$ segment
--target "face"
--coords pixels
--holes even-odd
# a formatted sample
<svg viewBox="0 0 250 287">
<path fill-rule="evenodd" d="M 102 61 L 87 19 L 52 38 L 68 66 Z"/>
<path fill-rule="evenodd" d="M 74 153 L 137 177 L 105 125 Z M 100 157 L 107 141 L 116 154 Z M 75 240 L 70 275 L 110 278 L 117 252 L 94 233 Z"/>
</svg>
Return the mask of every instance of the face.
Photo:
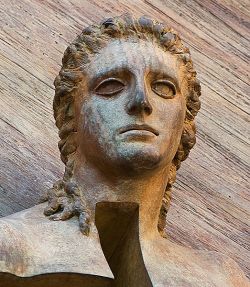
<svg viewBox="0 0 250 287">
<path fill-rule="evenodd" d="M 170 164 L 177 150 L 182 132 L 185 112 L 185 100 L 182 91 L 181 84 L 183 79 L 181 65 L 177 58 L 169 53 L 164 51 L 155 44 L 146 41 L 128 42 L 116 39 L 94 56 L 90 64 L 85 70 L 84 78 L 79 88 L 79 94 L 76 103 L 78 123 L 79 151 L 87 161 L 106 171 L 120 171 L 128 173 L 141 173 L 162 167 Z"/>
</svg>

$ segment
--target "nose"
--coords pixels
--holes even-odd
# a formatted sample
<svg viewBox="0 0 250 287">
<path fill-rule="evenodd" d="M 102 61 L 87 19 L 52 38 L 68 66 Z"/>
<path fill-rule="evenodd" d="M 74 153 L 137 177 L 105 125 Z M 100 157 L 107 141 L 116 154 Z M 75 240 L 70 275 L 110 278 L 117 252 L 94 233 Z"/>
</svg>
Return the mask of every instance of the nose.
<svg viewBox="0 0 250 287">
<path fill-rule="evenodd" d="M 134 94 L 129 100 L 127 104 L 126 109 L 128 114 L 133 115 L 143 114 L 150 115 L 152 112 L 152 107 L 149 101 L 148 97 L 148 93 L 146 89 L 147 88 L 141 87 L 142 88 L 138 88 L 136 92 Z"/>
</svg>

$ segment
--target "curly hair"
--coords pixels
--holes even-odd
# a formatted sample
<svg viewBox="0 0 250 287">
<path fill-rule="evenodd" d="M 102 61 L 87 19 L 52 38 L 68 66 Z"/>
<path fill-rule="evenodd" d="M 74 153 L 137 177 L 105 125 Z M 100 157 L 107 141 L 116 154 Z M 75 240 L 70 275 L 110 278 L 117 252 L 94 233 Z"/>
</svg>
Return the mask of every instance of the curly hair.
<svg viewBox="0 0 250 287">
<path fill-rule="evenodd" d="M 172 161 L 168 181 L 162 202 L 158 225 L 159 232 L 164 236 L 164 232 L 167 210 L 168 212 L 171 196 L 171 189 L 176 177 L 176 172 L 182 161 L 186 159 L 196 140 L 195 135 L 195 126 L 194 119 L 200 107 L 200 84 L 196 77 L 196 73 L 194 69 L 190 55 L 189 49 L 183 45 L 179 36 L 173 29 L 168 27 L 163 24 L 143 16 L 138 19 L 129 14 L 124 15 L 108 19 L 97 25 L 93 25 L 85 28 L 79 36 L 67 47 L 62 60 L 62 67 L 54 82 L 55 88 L 55 94 L 53 103 L 54 115 L 57 128 L 58 126 L 60 140 L 58 145 L 61 154 L 61 158 L 65 165 L 65 171 L 63 179 L 55 183 L 52 188 L 47 191 L 46 199 L 48 200 L 48 205 L 43 213 L 48 216 L 53 220 L 65 220 L 75 215 L 79 216 L 79 223 L 81 232 L 86 235 L 89 233 L 89 213 L 84 198 L 84 194 L 74 181 L 73 178 L 74 159 L 78 144 L 76 138 L 77 132 L 75 115 L 74 114 L 74 101 L 78 86 L 82 78 L 82 73 L 93 57 L 112 40 L 121 39 L 128 42 L 131 38 L 155 42 L 163 51 L 167 51 L 176 56 L 181 60 L 185 68 L 185 79 L 187 84 L 188 90 L 186 94 L 186 113 L 184 122 L 184 126 L 178 149 Z"/>
</svg>

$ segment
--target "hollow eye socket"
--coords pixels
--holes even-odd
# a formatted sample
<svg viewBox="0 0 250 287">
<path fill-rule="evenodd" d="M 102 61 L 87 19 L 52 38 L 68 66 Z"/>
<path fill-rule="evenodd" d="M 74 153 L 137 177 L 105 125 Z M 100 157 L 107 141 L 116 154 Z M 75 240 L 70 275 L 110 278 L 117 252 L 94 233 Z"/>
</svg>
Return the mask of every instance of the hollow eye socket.
<svg viewBox="0 0 250 287">
<path fill-rule="evenodd" d="M 108 96 L 110 96 L 116 94 L 120 92 L 124 89 L 125 85 L 124 84 L 121 80 L 114 78 L 110 78 L 101 82 L 95 89 L 95 93 L 99 95 Z"/>
<path fill-rule="evenodd" d="M 175 97 L 176 93 L 176 89 L 175 85 L 171 82 L 167 80 L 156 80 L 158 81 L 154 81 L 151 86 L 152 91 L 153 91 L 158 95 L 163 98 L 167 99 L 171 99 Z"/>
</svg>

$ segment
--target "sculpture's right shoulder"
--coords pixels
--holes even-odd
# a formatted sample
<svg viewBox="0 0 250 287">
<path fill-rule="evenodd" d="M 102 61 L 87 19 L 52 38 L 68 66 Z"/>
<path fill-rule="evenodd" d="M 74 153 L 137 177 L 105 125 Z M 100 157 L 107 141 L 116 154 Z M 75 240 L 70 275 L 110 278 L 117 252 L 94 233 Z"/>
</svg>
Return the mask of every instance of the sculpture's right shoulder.
<svg viewBox="0 0 250 287">
<path fill-rule="evenodd" d="M 10 221 L 6 220 L 4 218 L 0 220 L 0 272 L 4 272 L 11 273 L 17 275 L 21 275 L 25 273 L 26 269 L 30 264 L 30 260 L 28 255 L 29 253 L 30 247 L 28 243 L 24 234 L 13 225 L 12 225 Z"/>
<path fill-rule="evenodd" d="M 103 253 L 97 232 L 93 226 L 92 231 L 89 236 L 85 236 L 80 232 L 78 220 L 76 217 L 70 219 L 66 221 L 51 221 L 42 213 L 47 204 L 44 203 L 0 219 L 0 277 L 2 272 L 7 272 L 22 277 L 28 277 L 43 274 L 68 272 L 113 278 L 113 275 Z"/>
<path fill-rule="evenodd" d="M 41 204 L 25 210 L 24 210 L 2 218 L 0 218 L 0 272 L 5 272 L 13 274 L 19 276 L 26 276 L 33 275 L 32 270 L 33 270 L 34 262 L 35 247 L 33 243 L 39 239 L 37 234 L 44 232 L 42 228 L 40 228 L 46 220 L 43 214 L 44 204 Z M 46 229 L 47 225 L 43 228 Z"/>
</svg>

